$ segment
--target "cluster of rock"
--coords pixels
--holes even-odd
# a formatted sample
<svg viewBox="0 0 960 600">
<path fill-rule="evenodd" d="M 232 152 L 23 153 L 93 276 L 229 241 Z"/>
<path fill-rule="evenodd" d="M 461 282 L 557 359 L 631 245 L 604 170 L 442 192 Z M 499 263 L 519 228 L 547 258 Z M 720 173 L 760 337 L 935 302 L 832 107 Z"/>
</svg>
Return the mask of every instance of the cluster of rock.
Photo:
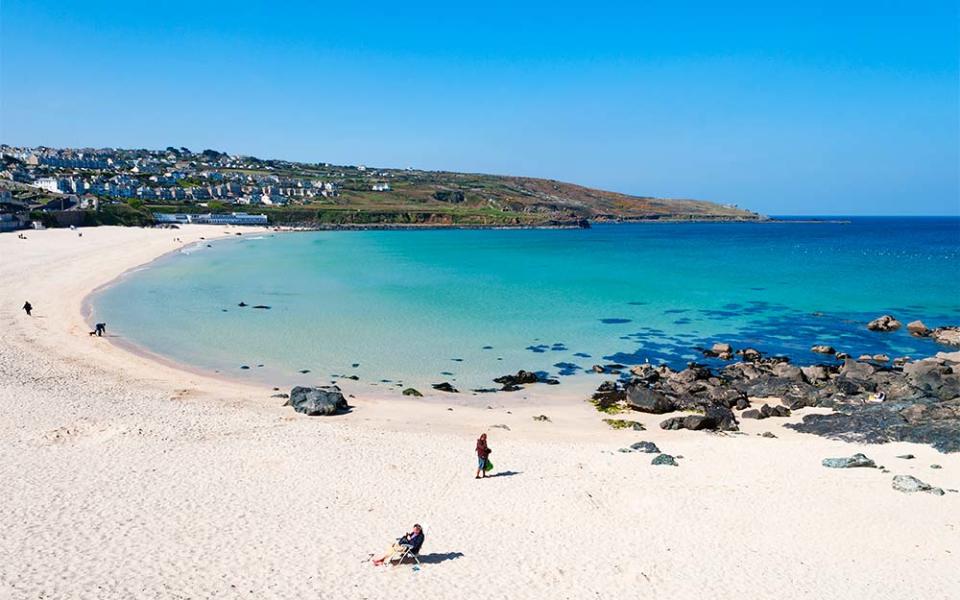
<svg viewBox="0 0 960 600">
<path fill-rule="evenodd" d="M 892 487 L 896 490 L 907 493 L 920 492 L 925 492 L 941 496 L 945 494 L 943 488 L 935 487 L 909 475 L 894 475 L 892 483 Z M 873 460 L 861 453 L 857 453 L 850 457 L 830 458 L 823 459 L 822 463 L 824 467 L 837 469 L 860 468 L 878 468 L 886 474 L 888 470 L 877 466 Z M 913 455 L 905 455 L 898 458 L 913 458 Z M 955 492 L 957 490 L 949 490 Z"/>
<path fill-rule="evenodd" d="M 938 343 L 951 346 L 960 346 L 960 327 L 954 327 L 950 326 L 931 329 L 926 326 L 922 321 L 918 320 L 907 324 L 907 329 L 910 334 L 916 337 L 924 337 L 929 338 Z"/>
<path fill-rule="evenodd" d="M 559 380 L 553 378 L 543 377 L 534 372 L 524 370 L 520 370 L 515 374 L 510 374 L 495 378 L 493 381 L 502 385 L 500 391 L 512 392 L 522 389 L 522 385 L 538 383 L 542 383 L 550 385 L 559 385 Z"/>
<path fill-rule="evenodd" d="M 931 329 L 919 320 L 907 323 L 907 329 L 910 334 L 916 337 L 927 337 L 938 343 L 953 346 L 960 346 L 960 327 L 951 326 L 939 327 Z M 883 315 L 867 323 L 867 329 L 879 332 L 889 332 L 897 330 L 902 326 L 901 322 L 891 315 Z"/>
<path fill-rule="evenodd" d="M 681 411 L 689 414 L 667 418 L 660 426 L 665 429 L 715 430 L 729 431 L 738 429 L 737 410 L 741 418 L 787 417 L 794 411 L 809 407 L 832 407 L 836 412 L 829 414 L 805 415 L 802 423 L 789 426 L 801 431 L 842 439 L 871 442 L 908 441 L 931 444 L 943 452 L 960 451 L 960 353 L 940 354 L 932 358 L 888 366 L 847 358 L 841 363 L 795 366 L 785 357 L 762 357 L 757 350 L 748 349 L 737 352 L 744 359 L 715 370 L 695 362 L 678 371 L 665 366 L 639 365 L 631 369 L 632 380 L 603 382 L 593 396 L 593 403 L 601 411 L 633 410 L 646 413 L 663 414 Z M 751 409 L 751 398 L 777 398 L 782 404 L 765 404 L 758 409 Z M 716 348 L 724 354 L 734 354 L 731 348 Z"/>
</svg>

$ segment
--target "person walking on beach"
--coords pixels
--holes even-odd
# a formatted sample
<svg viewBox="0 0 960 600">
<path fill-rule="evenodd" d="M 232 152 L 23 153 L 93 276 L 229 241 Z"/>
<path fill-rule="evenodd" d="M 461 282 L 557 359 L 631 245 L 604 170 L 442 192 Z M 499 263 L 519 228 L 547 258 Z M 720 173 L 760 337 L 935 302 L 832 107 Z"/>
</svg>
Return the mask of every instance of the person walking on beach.
<svg viewBox="0 0 960 600">
<path fill-rule="evenodd" d="M 484 478 L 486 477 L 485 472 L 488 470 L 487 467 L 489 463 L 489 456 L 492 451 L 487 444 L 487 436 L 484 432 L 477 440 L 476 445 L 476 449 L 478 460 L 478 466 L 475 479 Z"/>
<path fill-rule="evenodd" d="M 102 337 L 105 332 L 106 328 L 106 323 L 96 323 L 95 330 L 92 334 L 94 334 L 98 337 Z"/>
<path fill-rule="evenodd" d="M 33 308 L 30 302 L 26 301 L 22 308 L 26 313 L 29 317 L 31 314 Z"/>
</svg>

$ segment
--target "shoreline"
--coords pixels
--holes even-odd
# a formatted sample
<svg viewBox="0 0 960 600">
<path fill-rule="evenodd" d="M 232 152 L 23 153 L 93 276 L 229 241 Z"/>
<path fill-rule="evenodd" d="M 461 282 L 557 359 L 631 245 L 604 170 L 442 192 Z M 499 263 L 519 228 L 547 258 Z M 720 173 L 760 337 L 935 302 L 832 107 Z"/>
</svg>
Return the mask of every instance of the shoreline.
<svg viewBox="0 0 960 600">
<path fill-rule="evenodd" d="M 870 445 L 828 439 L 783 428 L 800 417 L 742 421 L 740 433 L 662 430 L 661 415 L 629 413 L 646 431 L 612 430 L 590 403 L 579 400 L 532 393 L 414 401 L 365 395 L 351 401 L 354 411 L 334 417 L 305 417 L 271 396 L 269 388 L 187 372 L 90 337 L 82 301 L 93 290 L 170 251 L 173 236 L 191 240 L 238 228 L 192 226 L 178 230 L 107 228 L 29 232 L 26 240 L 0 235 L 0 279 L 0 323 L 6 334 L 0 353 L 0 406 L 10 418 L 0 420 L 0 472 L 10 496 L 0 507 L 5 533 L 0 539 L 0 597 L 329 597 L 387 597 L 400 586 L 429 597 L 504 597 L 533 600 L 564 590 L 570 598 L 633 597 L 800 598 L 846 596 L 858 598 L 951 597 L 960 593 L 959 494 L 906 494 L 890 488 L 893 475 L 908 474 L 945 489 L 960 487 L 960 454 L 941 454 L 929 446 L 904 442 Z M 427 536 L 420 569 L 377 570 L 365 560 L 412 522 L 422 523 Z M 497 475 L 481 483 L 473 479 L 475 437 L 488 431 Z M 861 452 L 890 469 L 824 469 L 821 460 Z M 650 465 L 654 454 L 618 451 L 642 439 L 677 457 L 679 467 Z M 30 318 L 19 307 L 27 298 L 36 309 Z"/>
</svg>

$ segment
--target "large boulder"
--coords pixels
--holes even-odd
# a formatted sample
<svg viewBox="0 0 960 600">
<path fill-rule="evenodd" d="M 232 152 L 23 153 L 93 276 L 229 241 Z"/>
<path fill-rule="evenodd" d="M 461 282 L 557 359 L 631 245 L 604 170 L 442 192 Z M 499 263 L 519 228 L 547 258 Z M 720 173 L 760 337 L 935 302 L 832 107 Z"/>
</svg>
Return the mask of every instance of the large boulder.
<svg viewBox="0 0 960 600">
<path fill-rule="evenodd" d="M 839 375 L 854 379 L 867 380 L 878 370 L 875 366 L 868 363 L 854 360 L 848 358 L 840 368 Z"/>
<path fill-rule="evenodd" d="M 676 430 L 685 429 L 694 431 L 709 430 L 738 431 L 738 425 L 735 417 L 730 409 L 718 406 L 704 406 L 704 414 L 700 414 L 672 417 L 661 422 L 660 427 L 666 430 Z"/>
<path fill-rule="evenodd" d="M 815 345 L 811 348 L 811 352 L 825 354 L 835 354 L 836 350 L 832 346 L 826 345 Z"/>
<path fill-rule="evenodd" d="M 788 363 L 780 363 L 774 366 L 773 370 L 773 374 L 778 377 L 798 382 L 803 382 L 804 377 L 801 369 Z"/>
<path fill-rule="evenodd" d="M 655 414 L 660 414 L 671 412 L 676 409 L 675 404 L 666 396 L 662 392 L 650 388 L 639 382 L 634 382 L 627 386 L 625 390 L 625 399 L 626 403 L 631 409 L 643 412 Z"/>
<path fill-rule="evenodd" d="M 848 358 L 840 368 L 838 377 L 832 382 L 839 392 L 847 396 L 853 396 L 876 391 L 877 387 L 873 377 L 877 370 L 875 366 L 869 363 Z"/>
<path fill-rule="evenodd" d="M 922 337 L 926 337 L 930 335 L 931 331 L 921 320 L 916 320 L 907 324 L 907 329 L 909 333 L 915 336 Z"/>
<path fill-rule="evenodd" d="M 805 380 L 811 383 L 815 383 L 828 380 L 830 377 L 830 372 L 826 366 L 822 365 L 811 365 L 809 366 L 801 367 L 801 371 Z"/>
<path fill-rule="evenodd" d="M 938 359 L 931 358 L 906 364 L 903 368 L 903 372 L 909 384 L 921 391 L 943 400 L 950 400 L 960 396 L 960 374 L 952 364 Z"/>
<path fill-rule="evenodd" d="M 872 331 L 885 332 L 895 331 L 901 327 L 901 323 L 891 315 L 883 315 L 871 321 L 867 325 L 867 329 Z"/>
<path fill-rule="evenodd" d="M 292 406 L 295 411 L 312 416 L 323 415 L 331 415 L 350 408 L 339 387 L 332 385 L 331 386 L 309 387 L 297 386 L 292 389 L 285 406 Z"/>
</svg>

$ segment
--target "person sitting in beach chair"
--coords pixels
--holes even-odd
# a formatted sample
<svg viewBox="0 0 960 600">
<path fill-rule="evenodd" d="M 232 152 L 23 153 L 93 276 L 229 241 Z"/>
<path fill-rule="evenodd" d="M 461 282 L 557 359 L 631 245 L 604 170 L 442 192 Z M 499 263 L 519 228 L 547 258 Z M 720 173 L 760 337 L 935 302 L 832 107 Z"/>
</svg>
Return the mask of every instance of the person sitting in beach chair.
<svg viewBox="0 0 960 600">
<path fill-rule="evenodd" d="M 393 544 L 382 557 L 373 560 L 374 565 L 379 566 L 385 563 L 392 563 L 401 564 L 407 557 L 411 557 L 419 564 L 418 554 L 425 538 L 422 528 L 419 524 L 414 524 L 412 531 L 397 539 L 396 543 Z"/>
</svg>

